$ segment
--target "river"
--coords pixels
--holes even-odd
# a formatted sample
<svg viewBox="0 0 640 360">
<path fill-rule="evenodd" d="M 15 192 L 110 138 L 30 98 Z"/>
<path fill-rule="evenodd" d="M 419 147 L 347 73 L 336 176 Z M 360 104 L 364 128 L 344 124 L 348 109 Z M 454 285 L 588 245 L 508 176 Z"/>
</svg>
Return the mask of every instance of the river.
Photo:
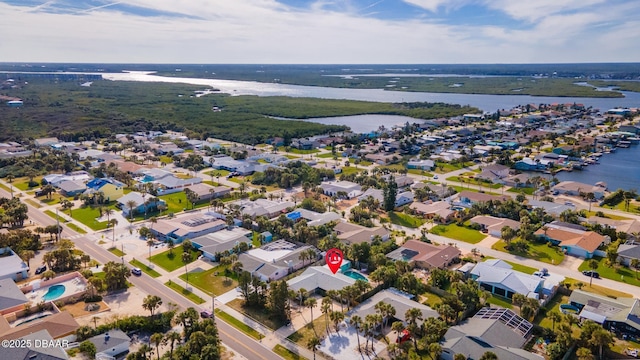
<svg viewBox="0 0 640 360">
<path fill-rule="evenodd" d="M 116 81 L 130 81 L 183 83 L 214 87 L 222 92 L 235 95 L 281 96 L 323 98 L 328 99 L 340 99 L 382 102 L 438 102 L 473 106 L 487 112 L 494 112 L 500 109 L 509 109 L 518 105 L 530 103 L 536 104 L 569 103 L 581 103 L 602 110 L 618 107 L 640 107 L 640 93 L 632 92 L 622 92 L 625 98 L 591 98 L 569 97 L 537 97 L 526 95 L 491 95 L 417 92 L 392 91 L 380 89 L 354 89 L 319 87 L 245 81 L 192 78 L 166 77 L 160 76 L 147 72 L 129 72 L 127 73 L 103 73 L 103 78 Z"/>
<path fill-rule="evenodd" d="M 640 190 L 640 145 L 633 145 L 629 148 L 618 148 L 615 153 L 605 154 L 600 158 L 599 164 L 590 165 L 586 167 L 582 171 L 562 172 L 556 174 L 557 178 L 562 181 L 576 181 L 592 185 L 599 181 L 605 181 L 610 192 L 621 188 L 627 190 L 633 189 Z"/>
</svg>

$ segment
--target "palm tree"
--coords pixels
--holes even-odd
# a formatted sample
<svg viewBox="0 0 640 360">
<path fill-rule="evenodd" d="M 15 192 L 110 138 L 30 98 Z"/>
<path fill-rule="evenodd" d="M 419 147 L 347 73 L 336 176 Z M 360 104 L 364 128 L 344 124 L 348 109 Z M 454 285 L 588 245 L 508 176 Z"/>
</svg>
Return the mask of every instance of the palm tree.
<svg viewBox="0 0 640 360">
<path fill-rule="evenodd" d="M 357 315 L 353 315 L 350 320 L 349 323 L 355 328 L 357 337 L 358 351 L 361 352 L 361 347 L 359 339 L 359 334 L 360 326 L 361 326 L 363 322 L 361 317 Z"/>
<path fill-rule="evenodd" d="M 110 216 L 115 212 L 112 209 L 107 207 L 103 211 L 103 215 L 106 215 L 107 217 L 107 221 L 109 224 L 110 218 Z"/>
<path fill-rule="evenodd" d="M 130 217 L 130 221 L 133 222 L 134 209 L 137 207 L 137 202 L 133 200 L 128 200 L 125 205 L 129 208 Z"/>
<path fill-rule="evenodd" d="M 169 359 L 173 358 L 173 354 L 175 343 L 181 341 L 182 337 L 181 334 L 175 331 L 169 331 L 165 336 L 163 344 L 165 345 L 169 344 L 170 346 Z"/>
<path fill-rule="evenodd" d="M 30 260 L 34 258 L 35 256 L 35 252 L 31 250 L 21 250 L 19 254 L 20 258 L 27 263 L 28 268 L 30 265 Z"/>
<path fill-rule="evenodd" d="M 595 271 L 598 267 L 598 261 L 594 259 L 591 259 L 588 264 L 589 268 L 593 271 Z M 591 277 L 590 275 L 590 286 L 592 285 L 593 275 L 593 273 Z"/>
<path fill-rule="evenodd" d="M 108 225 L 109 223 L 112 227 L 112 246 L 115 246 L 115 230 L 117 223 L 118 225 L 118 220 L 114 218 L 114 219 L 109 220 Z"/>
<path fill-rule="evenodd" d="M 154 244 L 154 240 L 151 238 L 150 237 L 147 241 L 147 245 L 149 249 L 148 251 L 149 251 L 148 259 L 149 261 L 149 266 L 151 266 L 151 262 L 150 260 L 151 254 L 150 256 L 151 248 L 152 248 Z"/>
<path fill-rule="evenodd" d="M 188 278 L 187 265 L 191 260 L 191 256 L 190 252 L 183 252 L 182 255 L 182 261 L 184 264 L 185 268 L 186 284 L 188 288 Z"/>
<path fill-rule="evenodd" d="M 578 360 L 593 360 L 593 355 L 590 349 L 589 348 L 581 347 L 576 351 L 576 355 L 578 358 Z"/>
<path fill-rule="evenodd" d="M 158 221 L 157 217 L 156 216 L 152 216 L 149 220 L 149 221 L 151 224 L 150 229 L 153 230 L 153 225 L 157 223 Z"/>
<path fill-rule="evenodd" d="M 310 297 L 304 301 L 304 306 L 308 307 L 310 310 L 310 314 L 311 318 L 310 321 L 312 324 L 314 320 L 313 313 L 313 308 L 317 305 L 317 301 L 316 298 Z M 313 327 L 314 331 L 315 333 L 315 327 Z"/>
<path fill-rule="evenodd" d="M 155 333 L 150 336 L 150 343 L 154 345 L 156 349 L 157 360 L 160 360 L 159 346 L 163 341 L 163 334 L 161 333 Z"/>
<path fill-rule="evenodd" d="M 336 311 L 332 311 L 330 315 L 330 319 L 333 323 L 334 324 L 334 328 L 337 334 L 339 332 L 340 322 L 344 320 L 344 313 L 342 312 Z"/>
<path fill-rule="evenodd" d="M 314 360 L 316 359 L 316 352 L 317 348 L 320 344 L 320 341 L 317 336 L 313 336 L 313 337 L 309 339 L 306 345 L 308 349 L 313 350 Z"/>
<path fill-rule="evenodd" d="M 321 313 L 324 314 L 325 320 L 325 327 L 328 335 L 329 331 L 329 327 L 328 326 L 329 322 L 328 320 L 329 312 L 332 311 L 332 302 L 330 298 L 328 297 L 324 297 L 322 301 L 321 309 Z"/>
<path fill-rule="evenodd" d="M 562 316 L 559 313 L 555 312 L 550 312 L 549 315 L 549 317 L 552 321 L 552 331 L 556 330 L 555 329 L 555 323 L 562 320 Z"/>
<path fill-rule="evenodd" d="M 599 347 L 599 358 L 603 360 L 603 347 L 610 345 L 614 341 L 612 333 L 604 329 L 600 328 L 593 332 L 590 341 L 590 343 L 594 345 Z"/>
<path fill-rule="evenodd" d="M 635 271 L 636 280 L 638 277 L 638 267 L 640 267 L 640 260 L 636 258 L 632 259 L 631 260 L 630 265 Z"/>
<path fill-rule="evenodd" d="M 480 360 L 498 360 L 498 358 L 496 354 L 490 351 L 486 351 L 481 357 Z"/>
</svg>

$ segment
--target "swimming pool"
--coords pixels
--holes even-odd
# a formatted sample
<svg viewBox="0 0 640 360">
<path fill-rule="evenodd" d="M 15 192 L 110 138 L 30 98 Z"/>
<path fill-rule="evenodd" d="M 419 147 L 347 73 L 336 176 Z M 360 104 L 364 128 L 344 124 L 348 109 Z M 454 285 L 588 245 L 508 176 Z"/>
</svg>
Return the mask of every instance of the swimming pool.
<svg viewBox="0 0 640 360">
<path fill-rule="evenodd" d="M 42 299 L 45 301 L 49 301 L 54 300 L 60 297 L 64 293 L 66 289 L 64 285 L 59 284 L 51 286 L 48 290 L 47 293 L 43 295 Z"/>
<path fill-rule="evenodd" d="M 368 282 L 368 279 L 363 275 L 355 271 L 351 270 L 348 270 L 343 273 L 343 274 L 356 280 L 363 280 L 367 282 Z"/>
</svg>

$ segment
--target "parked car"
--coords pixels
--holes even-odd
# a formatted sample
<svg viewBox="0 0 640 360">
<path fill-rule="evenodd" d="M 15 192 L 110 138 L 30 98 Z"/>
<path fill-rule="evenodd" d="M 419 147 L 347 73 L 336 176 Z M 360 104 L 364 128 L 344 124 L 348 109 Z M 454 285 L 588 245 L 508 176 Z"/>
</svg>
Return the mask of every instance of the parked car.
<svg viewBox="0 0 640 360">
<path fill-rule="evenodd" d="M 407 341 L 411 339 L 411 337 L 409 331 L 406 329 L 404 329 L 398 336 L 396 339 L 396 343 L 399 344 L 400 344 Z"/>
<path fill-rule="evenodd" d="M 40 274 L 46 271 L 47 270 L 47 266 L 44 264 L 40 265 L 37 269 L 36 267 L 35 274 Z"/>
<path fill-rule="evenodd" d="M 133 268 L 131 271 L 132 274 L 137 276 L 141 276 L 142 274 L 142 272 L 140 268 Z"/>
<path fill-rule="evenodd" d="M 595 278 L 599 278 L 600 277 L 598 272 L 593 270 L 586 270 L 582 272 L 583 274 L 583 275 Z"/>
<path fill-rule="evenodd" d="M 213 313 L 211 311 L 207 310 L 204 310 L 200 312 L 201 319 L 202 318 L 211 318 L 213 317 Z"/>
</svg>

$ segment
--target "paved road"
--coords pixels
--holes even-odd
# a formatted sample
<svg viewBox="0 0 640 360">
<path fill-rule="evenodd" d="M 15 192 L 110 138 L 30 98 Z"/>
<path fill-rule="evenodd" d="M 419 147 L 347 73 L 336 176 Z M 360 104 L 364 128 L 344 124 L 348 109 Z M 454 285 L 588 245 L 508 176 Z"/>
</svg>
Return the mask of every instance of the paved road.
<svg viewBox="0 0 640 360">
<path fill-rule="evenodd" d="M 244 334 L 222 320 L 216 319 L 216 322 L 221 339 L 224 345 L 248 359 L 279 360 L 282 358 L 258 342 Z M 145 274 L 139 277 L 131 276 L 129 281 L 145 293 L 157 295 L 161 297 L 165 303 L 172 302 L 178 305 L 179 308 L 184 309 L 191 307 L 197 308 L 198 312 L 204 309 L 197 306 L 188 300 L 147 275 Z M 71 238 L 79 249 L 101 263 L 105 263 L 111 261 L 121 261 L 121 259 L 98 245 L 87 236 L 81 236 L 76 232 L 63 225 L 62 236 L 65 238 Z M 57 224 L 55 220 L 27 203 L 29 219 L 38 223 L 44 226 Z M 0 197 L 11 197 L 9 193 L 0 188 Z"/>
</svg>

